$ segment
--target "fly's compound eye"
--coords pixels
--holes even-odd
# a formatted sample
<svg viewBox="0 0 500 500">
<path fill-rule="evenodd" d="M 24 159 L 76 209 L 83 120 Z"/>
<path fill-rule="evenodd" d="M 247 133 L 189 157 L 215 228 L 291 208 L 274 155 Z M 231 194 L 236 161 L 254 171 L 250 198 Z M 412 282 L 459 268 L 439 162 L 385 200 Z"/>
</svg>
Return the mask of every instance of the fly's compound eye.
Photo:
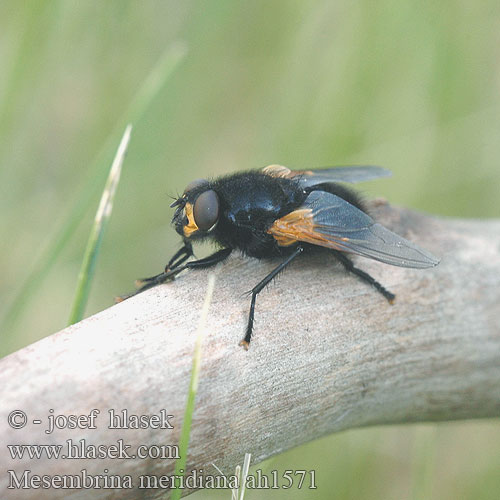
<svg viewBox="0 0 500 500">
<path fill-rule="evenodd" d="M 199 195 L 194 204 L 193 213 L 194 220 L 199 229 L 203 231 L 208 231 L 216 224 L 219 214 L 219 200 L 215 191 L 211 190 L 207 190 Z"/>
<path fill-rule="evenodd" d="M 188 184 L 184 191 L 184 195 L 185 195 L 190 191 L 194 190 L 194 189 L 204 185 L 209 183 L 208 182 L 208 181 L 204 179 L 197 179 Z"/>
</svg>

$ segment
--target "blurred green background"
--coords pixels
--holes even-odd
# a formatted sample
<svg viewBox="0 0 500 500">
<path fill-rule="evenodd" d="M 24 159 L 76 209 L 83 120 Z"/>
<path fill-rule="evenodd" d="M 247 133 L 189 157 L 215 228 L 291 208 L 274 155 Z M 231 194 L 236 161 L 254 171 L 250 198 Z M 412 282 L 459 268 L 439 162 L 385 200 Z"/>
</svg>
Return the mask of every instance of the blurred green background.
<svg viewBox="0 0 500 500">
<path fill-rule="evenodd" d="M 392 202 L 441 215 L 480 218 L 500 216 L 500 4 L 498 0 L 466 1 L 261 1 L 63 1 L 0 2 L 0 194 L 1 254 L 0 311 L 3 315 L 1 349 L 2 356 L 66 326 L 84 248 L 108 168 L 127 120 L 133 119 L 134 128 L 110 224 L 104 239 L 87 313 L 91 314 L 111 305 L 115 295 L 131 290 L 134 278 L 158 272 L 179 243 L 170 225 L 169 200 L 195 178 L 278 163 L 297 168 L 352 163 L 380 164 L 393 170 L 393 177 L 362 186 L 368 196 L 384 196 Z M 265 464 L 265 469 L 316 469 L 318 490 L 250 492 L 247 498 L 432 499 L 500 499 L 500 427 L 496 421 L 362 430 L 335 435 L 285 453 Z M 79 226 L 60 253 L 55 251 L 54 243 L 68 219 Z M 129 107 L 143 87 L 160 82 L 149 103 Z M 42 281 L 36 271 L 53 256 L 54 264 Z M 200 493 L 197 498 L 229 498 L 228 492 Z M 80 214 L 73 209 L 79 199 L 88 201 Z"/>
</svg>

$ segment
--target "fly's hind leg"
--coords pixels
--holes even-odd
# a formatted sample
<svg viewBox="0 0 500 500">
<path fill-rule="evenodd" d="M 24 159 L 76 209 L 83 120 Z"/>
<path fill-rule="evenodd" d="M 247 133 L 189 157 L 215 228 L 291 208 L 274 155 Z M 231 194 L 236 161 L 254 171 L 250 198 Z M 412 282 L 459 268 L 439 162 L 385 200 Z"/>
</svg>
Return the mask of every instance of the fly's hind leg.
<svg viewBox="0 0 500 500">
<path fill-rule="evenodd" d="M 395 295 L 389 291 L 382 285 L 367 273 L 354 266 L 353 262 L 347 257 L 344 253 L 335 251 L 335 255 L 340 261 L 343 265 L 346 270 L 356 275 L 371 285 L 387 299 L 390 304 L 393 304 L 395 299 Z"/>
<path fill-rule="evenodd" d="M 242 346 L 247 350 L 249 349 L 253 328 L 255 308 L 256 297 L 263 289 L 268 284 L 296 257 L 303 251 L 303 247 L 297 246 L 294 252 L 289 256 L 260 282 L 250 291 L 252 296 L 250 309 L 246 333 L 244 339 L 238 344 Z"/>
</svg>

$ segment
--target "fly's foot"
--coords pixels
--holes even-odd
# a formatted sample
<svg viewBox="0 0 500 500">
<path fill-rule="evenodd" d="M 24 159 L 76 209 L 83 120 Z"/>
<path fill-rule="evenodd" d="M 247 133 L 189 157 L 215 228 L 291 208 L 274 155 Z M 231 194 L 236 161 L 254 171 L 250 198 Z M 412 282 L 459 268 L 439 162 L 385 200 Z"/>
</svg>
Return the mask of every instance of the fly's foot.
<svg viewBox="0 0 500 500">
<path fill-rule="evenodd" d="M 244 339 L 239 342 L 239 346 L 241 346 L 247 351 L 248 351 L 250 346 L 250 342 Z"/>
</svg>

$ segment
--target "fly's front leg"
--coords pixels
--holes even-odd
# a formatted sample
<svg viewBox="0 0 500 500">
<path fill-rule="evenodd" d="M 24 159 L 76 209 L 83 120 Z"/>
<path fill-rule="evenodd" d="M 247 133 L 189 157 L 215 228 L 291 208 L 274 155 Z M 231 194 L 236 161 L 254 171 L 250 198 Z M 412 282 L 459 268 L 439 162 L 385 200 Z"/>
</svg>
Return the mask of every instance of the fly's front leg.
<svg viewBox="0 0 500 500">
<path fill-rule="evenodd" d="M 137 280 L 136 281 L 136 286 L 141 287 L 148 283 L 152 283 L 157 284 L 158 279 L 164 276 L 163 275 L 176 268 L 182 264 L 193 255 L 192 245 L 189 241 L 184 241 L 183 247 L 178 250 L 170 260 L 166 266 L 164 272 L 158 274 L 154 276 Z"/>
<path fill-rule="evenodd" d="M 170 260 L 166 266 L 164 272 L 166 273 L 182 264 L 193 255 L 192 245 L 189 241 L 185 240 L 184 245 Z"/>
<path fill-rule="evenodd" d="M 181 248 L 174 256 L 167 265 L 165 271 L 155 276 L 141 280 L 142 286 L 133 293 L 116 299 L 116 302 L 120 302 L 153 287 L 163 283 L 172 279 L 183 270 L 188 269 L 201 269 L 210 267 L 226 259 L 230 254 L 233 249 L 222 249 L 203 259 L 188 262 L 183 264 L 192 254 L 192 249 L 190 244 L 185 244 L 185 247 Z"/>
<path fill-rule="evenodd" d="M 297 246 L 293 253 L 289 256 L 260 282 L 251 290 L 252 297 L 246 333 L 244 338 L 239 345 L 243 346 L 247 350 L 249 349 L 253 328 L 255 308 L 256 297 L 262 290 L 269 283 L 296 257 L 303 251 L 303 247 Z"/>
<path fill-rule="evenodd" d="M 210 267 L 226 259 L 230 254 L 232 250 L 230 249 L 222 249 L 205 258 L 193 261 L 190 261 L 183 265 L 179 265 L 190 257 L 188 256 L 184 256 L 180 258 L 173 269 L 169 269 L 169 265 L 167 265 L 165 272 L 153 277 L 134 293 L 133 295 L 140 293 L 152 287 L 170 280 L 174 278 L 178 274 L 184 270 L 189 269 L 202 269 Z"/>
<path fill-rule="evenodd" d="M 162 273 L 163 277 L 163 282 L 174 277 L 181 272 L 187 269 L 205 269 L 211 267 L 224 260 L 231 254 L 232 250 L 231 248 L 224 248 L 207 257 L 198 260 L 190 261 L 183 265 L 177 265 L 174 269 L 170 269 L 167 273 L 168 265 L 166 271 Z"/>
</svg>

